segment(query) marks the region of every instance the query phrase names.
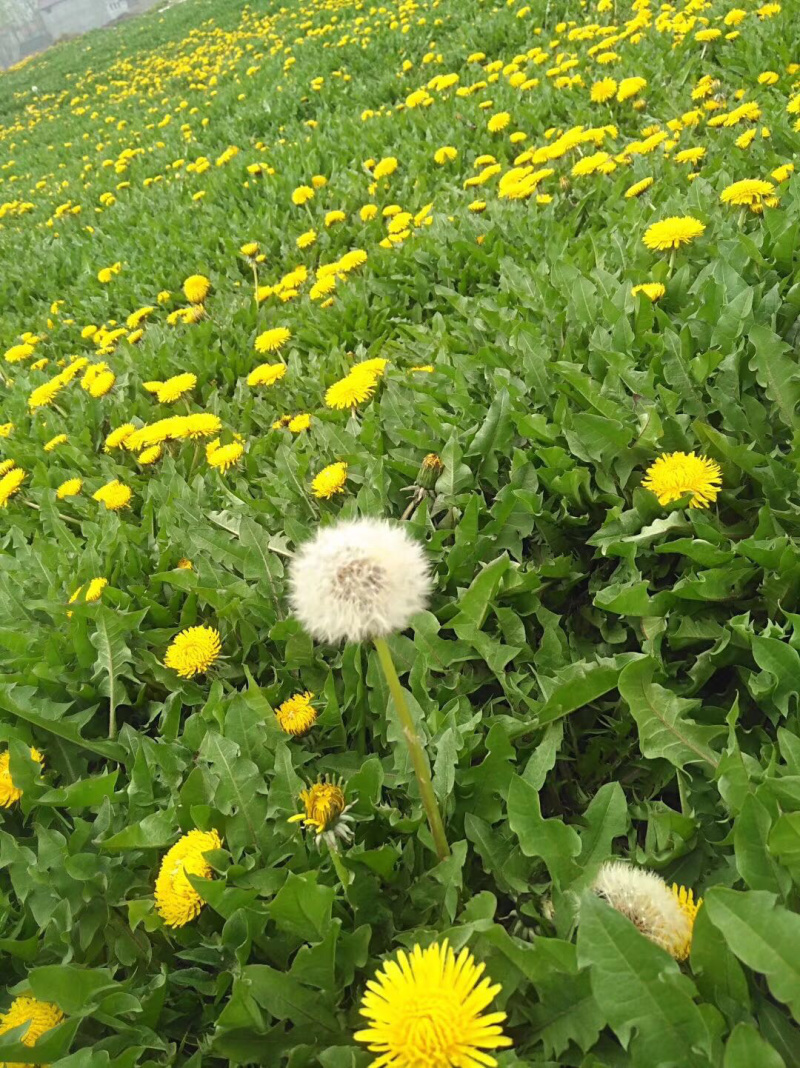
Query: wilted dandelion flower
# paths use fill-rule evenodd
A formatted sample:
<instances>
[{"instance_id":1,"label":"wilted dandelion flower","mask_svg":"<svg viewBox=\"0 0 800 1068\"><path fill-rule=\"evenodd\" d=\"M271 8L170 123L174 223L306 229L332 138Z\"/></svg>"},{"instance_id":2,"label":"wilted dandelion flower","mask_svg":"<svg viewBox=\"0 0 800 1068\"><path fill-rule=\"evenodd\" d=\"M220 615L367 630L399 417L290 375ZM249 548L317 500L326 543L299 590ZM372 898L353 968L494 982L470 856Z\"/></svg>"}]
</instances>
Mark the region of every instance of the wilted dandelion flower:
<instances>
[{"instance_id":1,"label":"wilted dandelion flower","mask_svg":"<svg viewBox=\"0 0 800 1068\"><path fill-rule=\"evenodd\" d=\"M312 490L315 497L322 499L329 499L338 493L343 492L346 483L348 466L345 462L337 462L327 466L318 473L312 481Z\"/></svg>"},{"instance_id":2,"label":"wilted dandelion flower","mask_svg":"<svg viewBox=\"0 0 800 1068\"><path fill-rule=\"evenodd\" d=\"M165 666L176 671L181 678L191 678L198 674L207 672L221 654L220 635L216 629L205 626L195 626L182 630L172 641L166 652L164 662Z\"/></svg>"},{"instance_id":3,"label":"wilted dandelion flower","mask_svg":"<svg viewBox=\"0 0 800 1068\"><path fill-rule=\"evenodd\" d=\"M283 363L271 364L264 363L253 369L248 376L247 381L248 386L254 387L271 385L283 378L288 368Z\"/></svg>"},{"instance_id":4,"label":"wilted dandelion flower","mask_svg":"<svg viewBox=\"0 0 800 1068\"><path fill-rule=\"evenodd\" d=\"M209 464L224 473L240 459L245 451L241 442L233 441L227 444L221 444L219 438L206 444L206 459Z\"/></svg>"},{"instance_id":5,"label":"wilted dandelion flower","mask_svg":"<svg viewBox=\"0 0 800 1068\"><path fill-rule=\"evenodd\" d=\"M183 291L187 299L191 304L198 305L203 303L210 289L211 284L209 279L202 275L192 275L185 280L183 284Z\"/></svg>"},{"instance_id":6,"label":"wilted dandelion flower","mask_svg":"<svg viewBox=\"0 0 800 1068\"><path fill-rule=\"evenodd\" d=\"M155 900L157 912L168 926L175 928L183 926L197 916L205 903L186 877L188 874L209 879L214 872L203 854L223 847L220 835L214 830L208 831L192 830L181 837L164 856L155 885Z\"/></svg>"},{"instance_id":7,"label":"wilted dandelion flower","mask_svg":"<svg viewBox=\"0 0 800 1068\"><path fill-rule=\"evenodd\" d=\"M6 751L0 754L0 808L8 808L22 796L23 791L14 784L10 771L10 753ZM35 748L31 747L29 751L31 758L41 765L44 759L42 754ZM0 1033L3 1033L3 1029L0 1025Z\"/></svg>"},{"instance_id":8,"label":"wilted dandelion flower","mask_svg":"<svg viewBox=\"0 0 800 1068\"><path fill-rule=\"evenodd\" d=\"M650 225L645 232L643 240L647 248L654 251L662 251L676 249L700 236L705 231L705 224L690 216L678 217L670 217Z\"/></svg>"},{"instance_id":9,"label":"wilted dandelion flower","mask_svg":"<svg viewBox=\"0 0 800 1068\"><path fill-rule=\"evenodd\" d=\"M466 947L456 956L446 940L423 949L417 944L410 953L400 949L395 960L389 960L368 984L360 1011L369 1024L353 1036L356 1040L367 1044L370 1051L378 1055L372 1063L373 1068L429 1068L495 1068L498 1061L486 1051L510 1046L513 1042L501 1031L506 1012L483 1013L502 988L483 976L484 964L476 962Z\"/></svg>"},{"instance_id":10,"label":"wilted dandelion flower","mask_svg":"<svg viewBox=\"0 0 800 1068\"><path fill-rule=\"evenodd\" d=\"M283 731L295 737L300 737L308 733L316 722L318 715L312 704L314 694L309 691L293 695L276 708L276 716L278 724Z\"/></svg>"},{"instance_id":11,"label":"wilted dandelion flower","mask_svg":"<svg viewBox=\"0 0 800 1068\"><path fill-rule=\"evenodd\" d=\"M56 498L60 500L70 496L74 496L80 493L83 483L80 478L71 478L61 483L56 490Z\"/></svg>"},{"instance_id":12,"label":"wilted dandelion flower","mask_svg":"<svg viewBox=\"0 0 800 1068\"><path fill-rule=\"evenodd\" d=\"M25 1045L31 1047L46 1033L58 1025L64 1018L64 1014L55 1004L39 1000L31 996L22 995L14 998L7 1012L0 1014L0 1036L24 1024L29 1025L19 1040ZM28 1068L28 1066L16 1064L8 1064L5 1068Z\"/></svg>"},{"instance_id":13,"label":"wilted dandelion flower","mask_svg":"<svg viewBox=\"0 0 800 1068\"><path fill-rule=\"evenodd\" d=\"M750 206L761 203L762 198L770 196L774 191L774 186L771 182L755 179L746 179L734 183L728 186L721 192L720 199L722 203L737 206Z\"/></svg>"},{"instance_id":14,"label":"wilted dandelion flower","mask_svg":"<svg viewBox=\"0 0 800 1068\"><path fill-rule=\"evenodd\" d=\"M23 482L27 476L26 472L20 468L13 468L0 478L0 508L5 508L10 498L18 492Z\"/></svg>"},{"instance_id":15,"label":"wilted dandelion flower","mask_svg":"<svg viewBox=\"0 0 800 1068\"><path fill-rule=\"evenodd\" d=\"M692 892L674 885L672 889L658 875L648 870L633 867L623 862L611 861L602 866L592 886L595 893L607 901L612 907L630 920L643 935L679 960L685 959L689 954L695 917L702 900L695 904Z\"/></svg>"},{"instance_id":16,"label":"wilted dandelion flower","mask_svg":"<svg viewBox=\"0 0 800 1068\"><path fill-rule=\"evenodd\" d=\"M715 461L698 456L694 453L675 452L670 454L663 454L648 469L642 483L642 487L651 491L657 496L660 505L665 505L674 502L691 493L690 507L706 507L715 501L720 491L722 481L721 468Z\"/></svg>"},{"instance_id":17,"label":"wilted dandelion flower","mask_svg":"<svg viewBox=\"0 0 800 1068\"><path fill-rule=\"evenodd\" d=\"M289 341L292 335L288 329L283 327L274 327L263 332L256 337L255 344L255 350L260 353L269 353L278 351Z\"/></svg>"},{"instance_id":18,"label":"wilted dandelion flower","mask_svg":"<svg viewBox=\"0 0 800 1068\"><path fill-rule=\"evenodd\" d=\"M305 810L290 818L288 822L301 822L315 831L317 847L323 839L331 850L338 850L338 840L348 843L352 836L350 825L352 818L347 814L350 806L346 804L346 798L341 784L334 779L328 780L323 777L300 793L300 798Z\"/></svg>"},{"instance_id":19,"label":"wilted dandelion flower","mask_svg":"<svg viewBox=\"0 0 800 1068\"><path fill-rule=\"evenodd\" d=\"M106 509L113 511L119 510L128 505L132 496L132 490L127 486L116 479L114 479L103 486L93 494L93 499L105 505Z\"/></svg>"},{"instance_id":20,"label":"wilted dandelion flower","mask_svg":"<svg viewBox=\"0 0 800 1068\"><path fill-rule=\"evenodd\" d=\"M640 293L644 294L652 303L658 300L666 294L666 287L661 283L644 283L633 286L631 290L631 295L635 296Z\"/></svg>"},{"instance_id":21,"label":"wilted dandelion flower","mask_svg":"<svg viewBox=\"0 0 800 1068\"><path fill-rule=\"evenodd\" d=\"M292 562L290 576L292 609L307 631L318 640L334 642L344 640L362 641L386 636L405 629L413 615L426 607L431 586L429 567L422 547L404 528L379 519L365 518L340 522L320 529L314 537L299 548Z\"/></svg>"}]
</instances>

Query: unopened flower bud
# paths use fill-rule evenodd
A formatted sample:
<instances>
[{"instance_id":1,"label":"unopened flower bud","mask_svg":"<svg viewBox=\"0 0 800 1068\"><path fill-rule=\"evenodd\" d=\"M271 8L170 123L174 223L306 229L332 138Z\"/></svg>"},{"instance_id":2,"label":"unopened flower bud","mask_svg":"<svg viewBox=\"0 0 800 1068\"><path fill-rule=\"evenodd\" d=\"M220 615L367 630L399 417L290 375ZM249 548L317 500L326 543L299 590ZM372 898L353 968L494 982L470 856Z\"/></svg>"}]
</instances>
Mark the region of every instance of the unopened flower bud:
<instances>
[{"instance_id":1,"label":"unopened flower bud","mask_svg":"<svg viewBox=\"0 0 800 1068\"><path fill-rule=\"evenodd\" d=\"M423 458L416 480L416 484L424 489L429 490L433 489L437 480L444 469L444 464L438 455L434 453L430 453Z\"/></svg>"}]
</instances>

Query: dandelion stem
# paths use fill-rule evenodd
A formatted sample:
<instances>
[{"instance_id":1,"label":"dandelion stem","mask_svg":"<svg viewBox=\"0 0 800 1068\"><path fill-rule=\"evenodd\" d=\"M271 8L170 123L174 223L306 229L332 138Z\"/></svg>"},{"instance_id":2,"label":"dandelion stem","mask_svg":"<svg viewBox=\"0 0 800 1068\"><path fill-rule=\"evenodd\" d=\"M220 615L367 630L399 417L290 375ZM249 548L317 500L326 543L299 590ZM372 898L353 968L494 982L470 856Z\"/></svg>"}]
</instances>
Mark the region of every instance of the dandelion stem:
<instances>
[{"instance_id":1,"label":"dandelion stem","mask_svg":"<svg viewBox=\"0 0 800 1068\"><path fill-rule=\"evenodd\" d=\"M384 638L375 638L374 642L382 669L390 690L406 741L417 780L423 805L439 859L444 860L451 856L441 815L435 795L426 756L407 704L395 667L389 647Z\"/></svg>"},{"instance_id":2,"label":"dandelion stem","mask_svg":"<svg viewBox=\"0 0 800 1068\"><path fill-rule=\"evenodd\" d=\"M332 863L343 889L345 899L349 900L348 886L349 884L348 875L340 856L335 848L329 848L329 853Z\"/></svg>"}]
</instances>

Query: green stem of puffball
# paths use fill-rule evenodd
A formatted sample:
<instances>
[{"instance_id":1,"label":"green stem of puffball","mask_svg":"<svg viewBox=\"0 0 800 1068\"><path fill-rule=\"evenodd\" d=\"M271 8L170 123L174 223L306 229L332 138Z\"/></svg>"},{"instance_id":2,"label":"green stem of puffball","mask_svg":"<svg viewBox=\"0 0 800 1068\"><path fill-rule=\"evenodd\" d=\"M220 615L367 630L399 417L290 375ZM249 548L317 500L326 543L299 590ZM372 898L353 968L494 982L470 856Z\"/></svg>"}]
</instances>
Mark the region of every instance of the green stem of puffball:
<instances>
[{"instance_id":1,"label":"green stem of puffball","mask_svg":"<svg viewBox=\"0 0 800 1068\"><path fill-rule=\"evenodd\" d=\"M436 850L440 860L446 860L450 855L443 822L435 795L425 752L408 707L395 667L389 647L384 638L375 638L374 642L383 672L389 687L404 734L419 787L421 798L427 817Z\"/></svg>"},{"instance_id":2,"label":"green stem of puffball","mask_svg":"<svg viewBox=\"0 0 800 1068\"><path fill-rule=\"evenodd\" d=\"M332 863L343 889L345 899L348 899L348 889L349 883L347 871L345 868L337 850L329 847L329 853Z\"/></svg>"}]
</instances>

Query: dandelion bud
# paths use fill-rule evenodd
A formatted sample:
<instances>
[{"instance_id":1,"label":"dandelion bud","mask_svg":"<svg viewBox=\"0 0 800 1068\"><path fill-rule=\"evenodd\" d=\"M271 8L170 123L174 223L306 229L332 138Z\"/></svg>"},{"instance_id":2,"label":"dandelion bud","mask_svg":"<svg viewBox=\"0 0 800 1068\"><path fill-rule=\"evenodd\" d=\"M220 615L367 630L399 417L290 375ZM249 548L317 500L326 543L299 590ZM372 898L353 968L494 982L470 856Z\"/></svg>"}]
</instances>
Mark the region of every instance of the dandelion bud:
<instances>
[{"instance_id":1,"label":"dandelion bud","mask_svg":"<svg viewBox=\"0 0 800 1068\"><path fill-rule=\"evenodd\" d=\"M334 642L344 640L360 641L384 637L407 628L412 616L426 607L431 584L429 568L423 549L403 528L383 520L366 518L352 521L342 521L318 531L316 536L298 550L291 567L291 602L294 613L308 632L318 640Z\"/></svg>"},{"instance_id":2,"label":"dandelion bud","mask_svg":"<svg viewBox=\"0 0 800 1068\"><path fill-rule=\"evenodd\" d=\"M418 474L416 480L416 485L426 490L432 490L441 473L444 469L444 465L439 456L433 452L424 457Z\"/></svg>"}]
</instances>

